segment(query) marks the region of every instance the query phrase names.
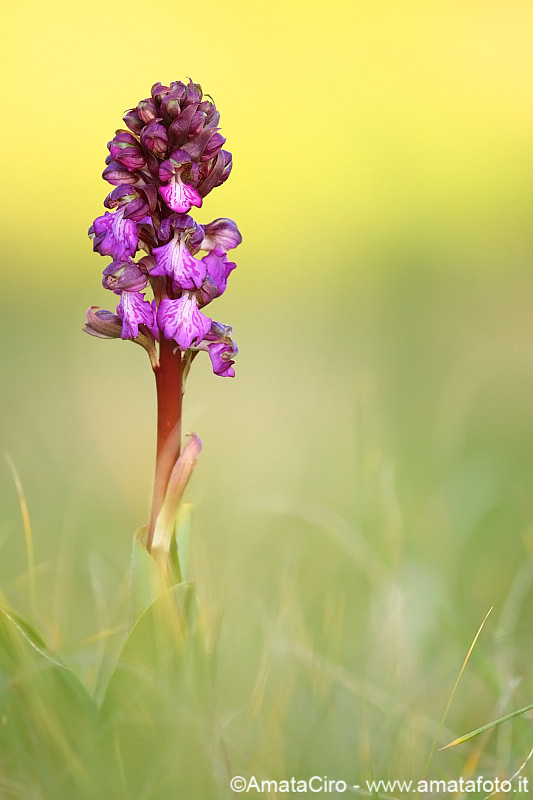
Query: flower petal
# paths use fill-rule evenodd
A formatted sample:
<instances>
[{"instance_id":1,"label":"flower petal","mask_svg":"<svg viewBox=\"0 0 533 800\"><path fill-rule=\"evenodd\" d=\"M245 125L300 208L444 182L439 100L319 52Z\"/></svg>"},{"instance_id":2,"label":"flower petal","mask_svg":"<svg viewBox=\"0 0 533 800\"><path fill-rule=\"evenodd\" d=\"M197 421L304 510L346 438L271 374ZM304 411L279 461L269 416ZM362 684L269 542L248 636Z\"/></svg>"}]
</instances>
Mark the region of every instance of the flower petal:
<instances>
[{"instance_id":1,"label":"flower petal","mask_svg":"<svg viewBox=\"0 0 533 800\"><path fill-rule=\"evenodd\" d=\"M203 201L196 189L192 186L182 181L179 172L170 178L169 184L165 186L161 186L159 190L167 206L178 213L187 213L192 206L201 207Z\"/></svg>"},{"instance_id":2,"label":"flower petal","mask_svg":"<svg viewBox=\"0 0 533 800\"><path fill-rule=\"evenodd\" d=\"M104 287L118 293L120 291L139 292L145 288L148 282L147 276L138 265L131 261L126 261L119 260L111 262L103 272L103 279L102 283Z\"/></svg>"},{"instance_id":3,"label":"flower petal","mask_svg":"<svg viewBox=\"0 0 533 800\"><path fill-rule=\"evenodd\" d=\"M236 247L241 243L242 237L234 221L228 218L219 218L204 226L205 237L202 243L201 248L205 250L213 250L218 246L227 251Z\"/></svg>"},{"instance_id":4,"label":"flower petal","mask_svg":"<svg viewBox=\"0 0 533 800\"><path fill-rule=\"evenodd\" d=\"M227 284L228 277L232 270L236 268L236 263L228 261L226 253L221 248L217 247L202 259L206 267L207 272L212 281L217 287L219 296L225 291Z\"/></svg>"},{"instance_id":5,"label":"flower petal","mask_svg":"<svg viewBox=\"0 0 533 800\"><path fill-rule=\"evenodd\" d=\"M194 293L190 292L184 292L183 296L176 300L165 298L160 303L157 317L159 326L163 331L166 338L175 340L182 350L187 350L194 343L200 342L211 328L211 320L199 311Z\"/></svg>"},{"instance_id":6,"label":"flower petal","mask_svg":"<svg viewBox=\"0 0 533 800\"><path fill-rule=\"evenodd\" d=\"M121 293L121 298L116 310L118 316L122 319L123 323L121 338L124 339L128 338L135 339L139 334L138 328L140 324L144 324L151 330L154 326L154 310L152 304L145 299L143 294L139 292L138 293L125 291Z\"/></svg>"},{"instance_id":7,"label":"flower petal","mask_svg":"<svg viewBox=\"0 0 533 800\"><path fill-rule=\"evenodd\" d=\"M157 267L150 271L152 275L166 275L172 278L175 290L184 289L190 290L201 287L206 275L207 266L203 261L192 256L188 249L184 238L176 231L172 240L168 243L160 247L154 248L152 252L157 262Z\"/></svg>"},{"instance_id":8,"label":"flower petal","mask_svg":"<svg viewBox=\"0 0 533 800\"><path fill-rule=\"evenodd\" d=\"M235 372L232 366L235 363L232 357L237 354L237 348L234 343L231 345L225 342L217 342L208 345L208 350L211 361L214 374L224 377L235 377Z\"/></svg>"},{"instance_id":9,"label":"flower petal","mask_svg":"<svg viewBox=\"0 0 533 800\"><path fill-rule=\"evenodd\" d=\"M93 249L103 255L111 256L115 260L124 260L135 254L138 242L137 224L132 220L124 218L124 208L120 208L115 212L107 212L102 216L97 218L89 230L89 235L93 240Z\"/></svg>"}]
</instances>

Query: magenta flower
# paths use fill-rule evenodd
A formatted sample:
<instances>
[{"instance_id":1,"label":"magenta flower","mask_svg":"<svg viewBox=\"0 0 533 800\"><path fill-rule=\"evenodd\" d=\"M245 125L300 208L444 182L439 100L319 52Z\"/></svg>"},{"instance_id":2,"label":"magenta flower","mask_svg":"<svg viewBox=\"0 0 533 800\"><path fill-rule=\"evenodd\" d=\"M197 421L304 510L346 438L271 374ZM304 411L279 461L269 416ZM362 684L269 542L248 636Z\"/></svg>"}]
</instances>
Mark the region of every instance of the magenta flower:
<instances>
[{"instance_id":1,"label":"magenta flower","mask_svg":"<svg viewBox=\"0 0 533 800\"><path fill-rule=\"evenodd\" d=\"M131 261L124 261L118 260L112 262L104 269L102 283L104 287L118 293L122 291L134 292L138 292L144 289L148 283L148 279L145 271L138 265Z\"/></svg>"},{"instance_id":2,"label":"magenta flower","mask_svg":"<svg viewBox=\"0 0 533 800\"><path fill-rule=\"evenodd\" d=\"M216 375L228 377L234 377L235 373L233 366L234 362L233 358L237 353L237 347L224 342L218 342L208 344L208 351L212 363L213 371Z\"/></svg>"},{"instance_id":3,"label":"magenta flower","mask_svg":"<svg viewBox=\"0 0 533 800\"><path fill-rule=\"evenodd\" d=\"M201 246L203 250L213 250L218 247L225 251L235 248L242 240L241 235L234 221L226 218L219 218L208 224L203 226L205 235L204 239Z\"/></svg>"},{"instance_id":4,"label":"magenta flower","mask_svg":"<svg viewBox=\"0 0 533 800\"><path fill-rule=\"evenodd\" d=\"M119 131L114 138L108 145L111 157L114 161L123 166L129 171L133 172L138 169L142 169L145 165L146 161L138 141L136 138L126 131Z\"/></svg>"},{"instance_id":5,"label":"magenta flower","mask_svg":"<svg viewBox=\"0 0 533 800\"><path fill-rule=\"evenodd\" d=\"M139 292L122 291L121 298L116 310L117 315L122 321L122 326L121 339L135 339L139 334L139 325L144 324L151 330L155 328L154 311L151 303L144 299L144 295Z\"/></svg>"},{"instance_id":6,"label":"magenta flower","mask_svg":"<svg viewBox=\"0 0 533 800\"><path fill-rule=\"evenodd\" d=\"M110 256L115 260L126 258L135 254L138 242L138 234L136 222L124 218L124 208L113 213L107 212L102 216L95 219L93 224L89 230L89 235L93 240L93 250L98 252L102 255Z\"/></svg>"},{"instance_id":7,"label":"magenta flower","mask_svg":"<svg viewBox=\"0 0 533 800\"><path fill-rule=\"evenodd\" d=\"M210 278L217 288L217 292L216 296L220 296L226 289L228 277L232 270L236 268L236 263L228 261L225 251L219 247L215 247L215 249L202 259Z\"/></svg>"},{"instance_id":8,"label":"magenta flower","mask_svg":"<svg viewBox=\"0 0 533 800\"><path fill-rule=\"evenodd\" d=\"M166 338L175 340L182 350L188 350L193 344L198 345L209 331L211 327L211 319L199 311L196 297L193 292L184 292L180 298L175 300L164 298L160 303L157 316L158 325L163 331Z\"/></svg>"},{"instance_id":9,"label":"magenta flower","mask_svg":"<svg viewBox=\"0 0 533 800\"><path fill-rule=\"evenodd\" d=\"M172 278L174 291L179 291L180 289L189 290L200 288L206 275L207 267L203 260L196 259L188 249L185 235L176 229L172 240L167 244L152 250L157 266L151 272L151 276L168 276Z\"/></svg>"},{"instance_id":10,"label":"magenta flower","mask_svg":"<svg viewBox=\"0 0 533 800\"><path fill-rule=\"evenodd\" d=\"M192 206L201 207L203 200L192 184L198 176L198 165L192 161L190 154L184 150L178 150L173 152L170 159L163 161L159 168L159 179L163 182L168 182L167 186L161 186L159 190L167 206L180 214L188 212Z\"/></svg>"}]
</instances>

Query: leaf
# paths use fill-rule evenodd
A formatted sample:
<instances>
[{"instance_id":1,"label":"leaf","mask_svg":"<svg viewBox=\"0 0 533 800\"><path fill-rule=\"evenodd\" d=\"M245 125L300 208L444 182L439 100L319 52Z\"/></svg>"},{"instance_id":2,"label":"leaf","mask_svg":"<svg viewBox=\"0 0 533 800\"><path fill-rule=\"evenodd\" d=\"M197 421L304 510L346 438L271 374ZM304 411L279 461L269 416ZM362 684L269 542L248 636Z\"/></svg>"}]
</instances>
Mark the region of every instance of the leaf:
<instances>
[{"instance_id":1,"label":"leaf","mask_svg":"<svg viewBox=\"0 0 533 800\"><path fill-rule=\"evenodd\" d=\"M46 642L43 638L27 620L16 612L11 609L5 607L0 609L0 613L10 620L31 643L43 651L43 655L47 648Z\"/></svg>"},{"instance_id":2,"label":"leaf","mask_svg":"<svg viewBox=\"0 0 533 800\"><path fill-rule=\"evenodd\" d=\"M160 568L152 556L146 549L145 541L147 525L136 531L133 540L130 573L130 594L132 618L134 624L142 614L168 587Z\"/></svg>"},{"instance_id":3,"label":"leaf","mask_svg":"<svg viewBox=\"0 0 533 800\"><path fill-rule=\"evenodd\" d=\"M186 581L190 580L190 548L192 521L192 512L193 506L190 502L183 505L177 517L175 531L175 538L177 550L177 557L179 569L182 579Z\"/></svg>"},{"instance_id":4,"label":"leaf","mask_svg":"<svg viewBox=\"0 0 533 800\"><path fill-rule=\"evenodd\" d=\"M478 735L499 725L511 719L527 712L533 710L533 703L527 706L510 713L477 729L454 740L443 747L439 748L441 751L458 745L470 740Z\"/></svg>"},{"instance_id":5,"label":"leaf","mask_svg":"<svg viewBox=\"0 0 533 800\"><path fill-rule=\"evenodd\" d=\"M492 606L485 616L476 633L461 667L439 724L426 765L426 774L434 754L438 740L447 717L457 690L459 684L467 665L474 648L488 618L492 610Z\"/></svg>"},{"instance_id":6,"label":"leaf","mask_svg":"<svg viewBox=\"0 0 533 800\"><path fill-rule=\"evenodd\" d=\"M4 608L0 608L0 771L2 777L26 788L25 796L89 798L84 791L92 772L91 763L96 707L75 674L48 651L42 638L26 621Z\"/></svg>"},{"instance_id":7,"label":"leaf","mask_svg":"<svg viewBox=\"0 0 533 800\"><path fill-rule=\"evenodd\" d=\"M112 798L148 797L152 800L165 800L174 796L208 797L217 795L214 774L212 745L215 728L213 687L210 660L206 652L194 585L183 582L168 589L155 600L139 618L125 642L107 689L98 719L100 754L115 782L109 791Z\"/></svg>"}]
</instances>

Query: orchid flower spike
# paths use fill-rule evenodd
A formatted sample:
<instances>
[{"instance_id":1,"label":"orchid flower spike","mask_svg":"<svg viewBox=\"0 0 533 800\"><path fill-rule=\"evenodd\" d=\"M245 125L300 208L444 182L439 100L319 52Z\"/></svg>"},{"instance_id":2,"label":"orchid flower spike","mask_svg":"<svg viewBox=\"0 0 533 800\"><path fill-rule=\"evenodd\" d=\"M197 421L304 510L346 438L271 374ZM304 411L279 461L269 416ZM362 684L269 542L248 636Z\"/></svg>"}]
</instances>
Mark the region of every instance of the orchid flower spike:
<instances>
[{"instance_id":1,"label":"orchid flower spike","mask_svg":"<svg viewBox=\"0 0 533 800\"><path fill-rule=\"evenodd\" d=\"M146 542L147 550L157 545L164 515L177 504L173 477L183 469L185 450L181 459L181 414L184 385L194 359L200 351L207 353L215 376L234 377L234 357L238 354L231 327L211 319L210 304L224 293L236 264L228 258L228 252L239 245L242 237L234 221L223 216L207 223L198 223L190 213L202 207L204 197L227 180L232 167L232 155L223 148L225 141L218 128L220 116L212 99L203 96L201 86L190 81L186 84L176 81L167 86L155 83L149 96L123 115L126 128L118 129L110 142L103 177L113 187L103 203L107 210L95 219L88 232L95 252L108 258L102 277L103 287L118 296L115 312L91 306L83 329L92 336L107 339L129 339L140 345L148 352L155 377L157 393L157 449L153 497ZM188 476L195 462L188 465Z\"/></svg>"},{"instance_id":2,"label":"orchid flower spike","mask_svg":"<svg viewBox=\"0 0 533 800\"><path fill-rule=\"evenodd\" d=\"M212 99L204 97L200 85L190 81L186 84L176 80L167 87L158 82L152 87L151 95L126 112L123 118L126 128L118 129L108 145L109 152L103 177L114 187L105 200L106 212L95 219L88 231L95 251L111 260L103 271L103 286L119 296L115 312L99 311L99 320L113 318L116 338L149 341L151 349L161 348L163 339L170 340L188 365L199 350L208 352L215 375L234 377L233 358L237 352L236 344L227 337L217 338L217 331L228 328L212 321L204 308L225 292L229 276L236 266L226 254L241 242L241 234L232 219L220 218L201 225L189 215L193 208L200 209L205 196L228 178L232 165L232 154L222 149L225 141L218 128L220 116ZM153 299L145 295L145 290L153 291ZM93 328L85 326L85 330L95 335Z\"/></svg>"}]
</instances>

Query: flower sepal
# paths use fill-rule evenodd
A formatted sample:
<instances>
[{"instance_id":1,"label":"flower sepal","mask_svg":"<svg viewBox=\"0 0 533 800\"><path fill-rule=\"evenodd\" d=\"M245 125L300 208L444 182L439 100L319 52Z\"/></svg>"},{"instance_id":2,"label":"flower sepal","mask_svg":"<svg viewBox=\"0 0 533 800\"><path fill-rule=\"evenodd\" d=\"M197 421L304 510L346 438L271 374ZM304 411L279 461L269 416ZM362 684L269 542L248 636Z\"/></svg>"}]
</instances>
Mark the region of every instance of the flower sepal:
<instances>
[{"instance_id":1,"label":"flower sepal","mask_svg":"<svg viewBox=\"0 0 533 800\"><path fill-rule=\"evenodd\" d=\"M122 321L118 315L108 310L102 309L97 306L93 306L88 309L86 317L86 322L82 330L92 336L103 339L115 339L122 338ZM130 340L144 348L149 356L152 368L155 369L159 366L159 361L153 334L143 324L137 337Z\"/></svg>"}]
</instances>

